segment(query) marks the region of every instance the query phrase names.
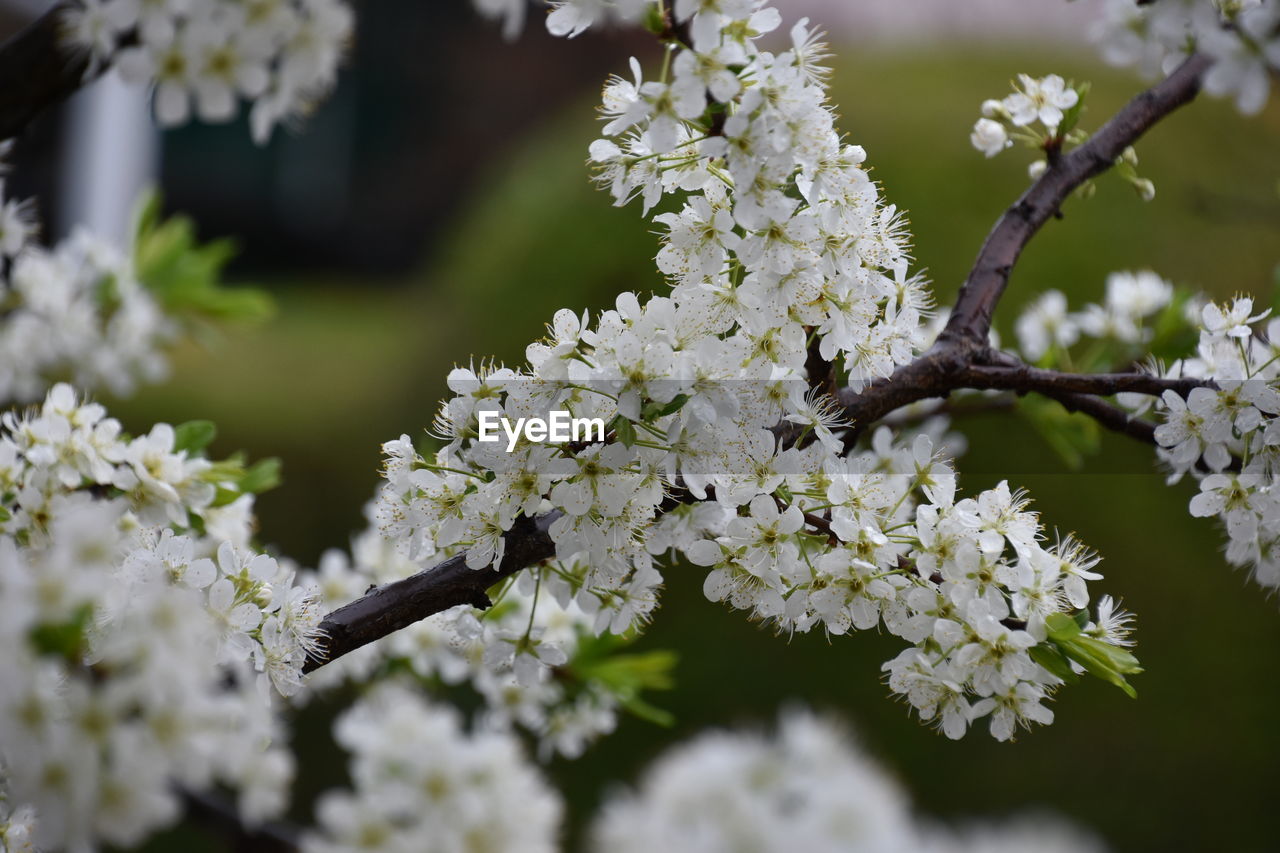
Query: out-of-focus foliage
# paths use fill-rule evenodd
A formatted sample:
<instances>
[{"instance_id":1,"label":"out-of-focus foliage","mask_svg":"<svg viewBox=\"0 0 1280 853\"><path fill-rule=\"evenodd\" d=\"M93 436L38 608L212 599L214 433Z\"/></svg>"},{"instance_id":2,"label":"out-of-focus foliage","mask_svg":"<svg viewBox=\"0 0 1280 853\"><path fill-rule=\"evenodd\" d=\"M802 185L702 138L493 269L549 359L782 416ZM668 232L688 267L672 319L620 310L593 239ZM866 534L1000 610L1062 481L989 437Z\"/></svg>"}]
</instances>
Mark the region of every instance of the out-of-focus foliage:
<instances>
[{"instance_id":1,"label":"out-of-focus foliage","mask_svg":"<svg viewBox=\"0 0 1280 853\"><path fill-rule=\"evenodd\" d=\"M153 192L146 195L139 204L134 230L134 264L138 278L158 300L166 312L186 318L216 321L262 321L273 315L273 299L264 291L247 287L221 287L224 268L236 253L235 241L227 237L201 244L198 240L195 225L189 217L177 215L164 219L161 214L162 199L158 193Z\"/></svg>"}]
</instances>

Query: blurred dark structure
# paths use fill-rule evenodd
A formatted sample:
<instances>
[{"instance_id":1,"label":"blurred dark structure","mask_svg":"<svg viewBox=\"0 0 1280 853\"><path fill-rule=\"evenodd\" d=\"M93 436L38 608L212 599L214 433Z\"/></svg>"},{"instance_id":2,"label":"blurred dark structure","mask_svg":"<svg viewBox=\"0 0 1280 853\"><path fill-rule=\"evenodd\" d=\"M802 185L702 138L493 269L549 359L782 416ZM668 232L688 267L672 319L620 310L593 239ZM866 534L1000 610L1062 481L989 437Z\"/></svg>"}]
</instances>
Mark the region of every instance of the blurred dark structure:
<instances>
[{"instance_id":1,"label":"blurred dark structure","mask_svg":"<svg viewBox=\"0 0 1280 853\"><path fill-rule=\"evenodd\" d=\"M652 40L637 32L595 32L550 48L536 9L518 41L504 42L495 23L480 19L467 2L421 4L418 0L383 0L358 4L358 29L335 91L296 127L279 127L266 146L254 146L247 129L247 109L232 124L207 125L196 122L165 133L159 183L165 188L167 209L192 215L207 235L235 234L242 248L234 272L256 277L279 272L403 276L418 265L483 169L535 127L572 101L586 98L626 54L653 51ZM65 107L42 116L22 135L13 154L12 194L37 197L43 222L62 220L60 151L68 125ZM0 39L17 32L28 20L23 10L0 5Z\"/></svg>"},{"instance_id":2,"label":"blurred dark structure","mask_svg":"<svg viewBox=\"0 0 1280 853\"><path fill-rule=\"evenodd\" d=\"M423 3L418 0L383 0L360 4L357 36L336 90L298 129L280 128L265 147L254 147L242 120L226 126L189 125L166 135L162 175L169 207L193 214L205 232L239 234L243 242L242 268L255 270L317 270L397 275L411 270L430 250L431 235L439 234L483 169L569 101L584 98L629 51L653 50L651 40L636 32L592 34L548 49L550 38L532 10L526 30L516 42L504 43L495 24L480 19L465 2Z\"/></svg>"}]
</instances>

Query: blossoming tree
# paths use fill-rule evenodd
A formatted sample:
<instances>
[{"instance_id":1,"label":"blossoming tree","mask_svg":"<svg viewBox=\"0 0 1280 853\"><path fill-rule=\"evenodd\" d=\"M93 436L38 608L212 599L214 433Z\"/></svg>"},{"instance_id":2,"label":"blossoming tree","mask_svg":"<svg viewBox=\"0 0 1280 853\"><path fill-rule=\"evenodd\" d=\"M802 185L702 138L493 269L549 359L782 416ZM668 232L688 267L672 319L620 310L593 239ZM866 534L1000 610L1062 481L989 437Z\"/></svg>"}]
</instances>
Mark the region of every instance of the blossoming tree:
<instances>
[{"instance_id":1,"label":"blossoming tree","mask_svg":"<svg viewBox=\"0 0 1280 853\"><path fill-rule=\"evenodd\" d=\"M36 245L33 206L8 199L0 209L4 312L0 320L0 396L12 406L0 428L0 845L9 850L133 846L189 808L226 810L217 789L235 790L234 819L264 837L313 850L547 850L555 845L561 804L521 751L522 731L543 755L577 756L623 712L660 716L643 695L669 679L670 658L626 648L655 614L665 571L702 571L706 596L784 633L884 630L902 642L884 668L889 689L952 739L978 726L1000 740L1053 719L1052 694L1086 674L1133 693L1132 621L1108 593L1094 598L1099 556L1072 535L1049 539L1027 496L1005 485L967 496L959 487L947 401L994 393L1037 394L1151 446L1159 466L1200 483L1189 513L1221 519L1228 558L1268 590L1279 586L1280 326L1244 296L1222 305L1177 290L1154 272L1114 273L1103 302L1071 312L1061 292L1043 292L1016 321L1017 347L994 344L991 322L1023 248L1069 201L1112 173L1151 200L1133 144L1202 89L1256 113L1280 64L1280 1L1116 0L1095 34L1106 56L1161 78L1091 134L1079 125L1087 85L1022 75L1013 93L984 103L970 140L988 158L1022 142L1034 152L1029 187L995 223L952 307L940 309L912 264L906 220L866 170L867 152L836 131L819 34L756 0L555 0L545 20L551 33L572 37L602 22L647 28L661 45L661 64L605 83L602 134L587 149L597 180L619 206L634 202L661 228L660 295L624 294L597 316L561 308L516 368L483 361L452 370L429 445L404 435L385 444L385 480L350 551L330 551L313 571L263 553L254 532L253 495L274 483L273 464L207 458L213 425L198 421L131 436L85 395L98 387L121 393L163 374L165 346L194 321L256 312L259 296L218 286L222 247L195 244L189 225L142 210L133 247L116 249L83 232L51 248ZM344 0L78 0L59 6L0 49L0 136L15 136L37 112L109 67L152 89L159 123L229 120L245 100L256 139L305 112L331 85L354 19ZM1024 849L1035 843L1087 850L1092 842L1065 829L1012 827L990 836L949 833L914 821L896 789L828 722L794 713L772 739L715 735L660 763L641 789L608 805L592 838L599 850L728 849L745 837L768 849ZM343 683L364 689L334 732L352 756L352 789L322 799L316 829L300 834L272 822L284 809L293 766L283 727L294 707ZM492 420L553 420L560 411L605 425L603 437L548 443L530 431L495 444L480 426ZM471 726L423 691L427 683L468 684L482 700ZM524 23L526 0L476 0L513 37Z\"/></svg>"}]
</instances>

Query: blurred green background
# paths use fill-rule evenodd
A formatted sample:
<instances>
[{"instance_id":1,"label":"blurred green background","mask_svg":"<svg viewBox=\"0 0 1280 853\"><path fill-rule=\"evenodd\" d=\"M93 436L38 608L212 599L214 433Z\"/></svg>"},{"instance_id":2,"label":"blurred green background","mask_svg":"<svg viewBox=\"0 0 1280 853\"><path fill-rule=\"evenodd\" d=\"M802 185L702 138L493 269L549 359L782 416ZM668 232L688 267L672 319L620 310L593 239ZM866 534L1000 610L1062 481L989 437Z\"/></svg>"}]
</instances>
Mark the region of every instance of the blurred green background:
<instances>
[{"instance_id":1,"label":"blurred green background","mask_svg":"<svg viewBox=\"0 0 1280 853\"><path fill-rule=\"evenodd\" d=\"M1116 850L1275 850L1272 812L1280 784L1280 619L1276 603L1221 560L1219 532L1186 512L1190 486L1167 487L1153 470L1151 450L1110 435L1082 471L1072 473L1016 416L990 415L965 422L972 448L960 463L966 492L1007 480L1030 491L1048 526L1075 532L1104 555L1105 580L1094 584L1139 614L1137 701L1094 679L1060 692L1056 723L1000 745L978 728L957 744L918 724L880 682L879 664L898 652L900 641L881 635L775 637L703 597L697 571L671 570L663 605L641 647L679 649L678 689L652 698L679 718L671 730L630 718L578 762L554 762L548 771L569 799L572 838L611 785L632 780L657 751L710 725L768 724L788 701L834 710L853 724L870 750L898 773L921 809L944 819L1003 815L1031 807L1050 807L1100 833ZM257 277L278 295L279 316L260 328L236 331L177 353L172 381L111 405L134 431L155 420L215 419L221 430L214 451L283 457L285 485L260 499L263 540L306 563L362 525L361 506L375 490L380 442L429 425L448 368L475 355L516 362L558 307L607 307L619 289L662 290L652 262L657 240L636 207L618 210L588 180L583 157L595 133L593 80L584 80L577 101L486 163L414 273L388 287L342 274ZM1050 223L1021 259L996 322L1010 336L1017 306L1048 286L1064 290L1075 304L1101 297L1107 271L1146 268L1221 296L1251 291L1270 304L1280 251L1280 108L1248 120L1220 101L1201 100L1157 127L1138 147L1141 174L1156 181L1157 200L1144 205L1125 183L1102 178L1095 199L1069 202L1064 220ZM1030 153L1018 148L987 162L966 139L982 99L1003 95L1014 72L1057 73L1094 83L1082 125L1093 130L1142 84L1076 53L931 46L914 51L837 50L832 90L850 140L863 144L889 199L910 212L918 261L947 305L995 218L1024 189ZM298 735L304 764L297 811L320 789L342 782L342 756L321 744L322 719L310 719Z\"/></svg>"}]
</instances>

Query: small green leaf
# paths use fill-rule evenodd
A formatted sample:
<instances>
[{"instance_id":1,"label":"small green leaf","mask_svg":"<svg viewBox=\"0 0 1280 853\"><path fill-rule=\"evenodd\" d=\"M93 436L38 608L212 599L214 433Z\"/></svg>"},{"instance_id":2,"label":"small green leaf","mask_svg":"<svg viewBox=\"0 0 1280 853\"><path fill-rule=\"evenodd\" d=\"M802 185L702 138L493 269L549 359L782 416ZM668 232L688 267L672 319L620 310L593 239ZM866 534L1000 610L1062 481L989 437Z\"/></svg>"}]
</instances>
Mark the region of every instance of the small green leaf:
<instances>
[{"instance_id":1,"label":"small green leaf","mask_svg":"<svg viewBox=\"0 0 1280 853\"><path fill-rule=\"evenodd\" d=\"M668 712L658 708L640 698L642 691L670 689L674 683L672 673L679 657L671 650L658 650L634 654L619 653L634 640L631 635L621 636L607 633L596 636L589 631L580 630L578 647L565 669L573 678L584 683L593 682L615 696L625 709L641 718L659 725L668 726L674 723L674 717Z\"/></svg>"},{"instance_id":2,"label":"small green leaf","mask_svg":"<svg viewBox=\"0 0 1280 853\"><path fill-rule=\"evenodd\" d=\"M175 452L185 451L193 456L203 451L209 446L216 436L216 425L210 420L193 420L178 425L174 430L175 435L174 446Z\"/></svg>"},{"instance_id":3,"label":"small green leaf","mask_svg":"<svg viewBox=\"0 0 1280 853\"><path fill-rule=\"evenodd\" d=\"M655 706L635 696L631 696L622 699L621 704L624 709L639 718L651 723L667 728L672 727L676 721L674 715L670 712Z\"/></svg>"},{"instance_id":4,"label":"small green leaf","mask_svg":"<svg viewBox=\"0 0 1280 853\"><path fill-rule=\"evenodd\" d=\"M224 267L236 252L234 241L223 239L202 244L197 240L194 223L187 217L175 217L161 221L159 195L152 193L142 199L135 217L134 264L138 279L170 313L216 320L261 320L271 315L274 303L265 292L248 288L226 288L221 280Z\"/></svg>"},{"instance_id":5,"label":"small green leaf","mask_svg":"<svg viewBox=\"0 0 1280 853\"><path fill-rule=\"evenodd\" d=\"M682 393L677 395L659 411L659 416L667 416L673 414L681 409L691 398L687 395Z\"/></svg>"},{"instance_id":6,"label":"small green leaf","mask_svg":"<svg viewBox=\"0 0 1280 853\"><path fill-rule=\"evenodd\" d=\"M259 461L247 469L238 484L242 492L247 493L259 494L279 486L282 481L281 470L281 462L279 458L271 457Z\"/></svg>"},{"instance_id":7,"label":"small green leaf","mask_svg":"<svg viewBox=\"0 0 1280 853\"><path fill-rule=\"evenodd\" d=\"M651 423L662 417L670 415L680 410L689 401L689 395L679 394L669 402L665 404L654 401L645 405L642 411L642 419L646 422Z\"/></svg>"},{"instance_id":8,"label":"small green leaf","mask_svg":"<svg viewBox=\"0 0 1280 853\"><path fill-rule=\"evenodd\" d=\"M1091 674L1118 687L1132 698L1136 698L1136 691L1123 676L1143 672L1137 658L1125 649L1084 634L1077 634L1064 639L1056 640L1063 654L1082 666ZM1053 636L1052 628L1049 635Z\"/></svg>"},{"instance_id":9,"label":"small green leaf","mask_svg":"<svg viewBox=\"0 0 1280 853\"><path fill-rule=\"evenodd\" d=\"M634 426L629 419L622 415L617 415L610 425L616 436L619 442L628 447L634 446L637 438Z\"/></svg>"},{"instance_id":10,"label":"small green leaf","mask_svg":"<svg viewBox=\"0 0 1280 853\"><path fill-rule=\"evenodd\" d=\"M650 4L646 12L644 20L644 27L650 32L655 35L660 35L665 31L666 27L663 13L659 4Z\"/></svg>"},{"instance_id":11,"label":"small green leaf","mask_svg":"<svg viewBox=\"0 0 1280 853\"><path fill-rule=\"evenodd\" d=\"M73 663L78 663L83 656L86 638L86 631L93 615L93 605L84 603L75 611L70 620L62 623L47 623L35 626L29 634L30 641L40 655L55 655Z\"/></svg>"},{"instance_id":12,"label":"small green leaf","mask_svg":"<svg viewBox=\"0 0 1280 853\"><path fill-rule=\"evenodd\" d=\"M1069 661L1056 646L1050 643L1045 643L1034 646L1029 649L1030 655L1034 661L1045 669L1065 682L1074 683L1079 680L1077 675L1071 668Z\"/></svg>"},{"instance_id":13,"label":"small green leaf","mask_svg":"<svg viewBox=\"0 0 1280 853\"><path fill-rule=\"evenodd\" d=\"M243 495L238 489L230 489L220 486L216 487L214 500L211 504L211 508L220 508L229 505Z\"/></svg>"},{"instance_id":14,"label":"small green leaf","mask_svg":"<svg viewBox=\"0 0 1280 853\"><path fill-rule=\"evenodd\" d=\"M1045 620L1046 627L1049 637L1057 642L1066 641L1081 634L1081 626L1074 617L1065 613L1052 613L1047 616Z\"/></svg>"}]
</instances>

